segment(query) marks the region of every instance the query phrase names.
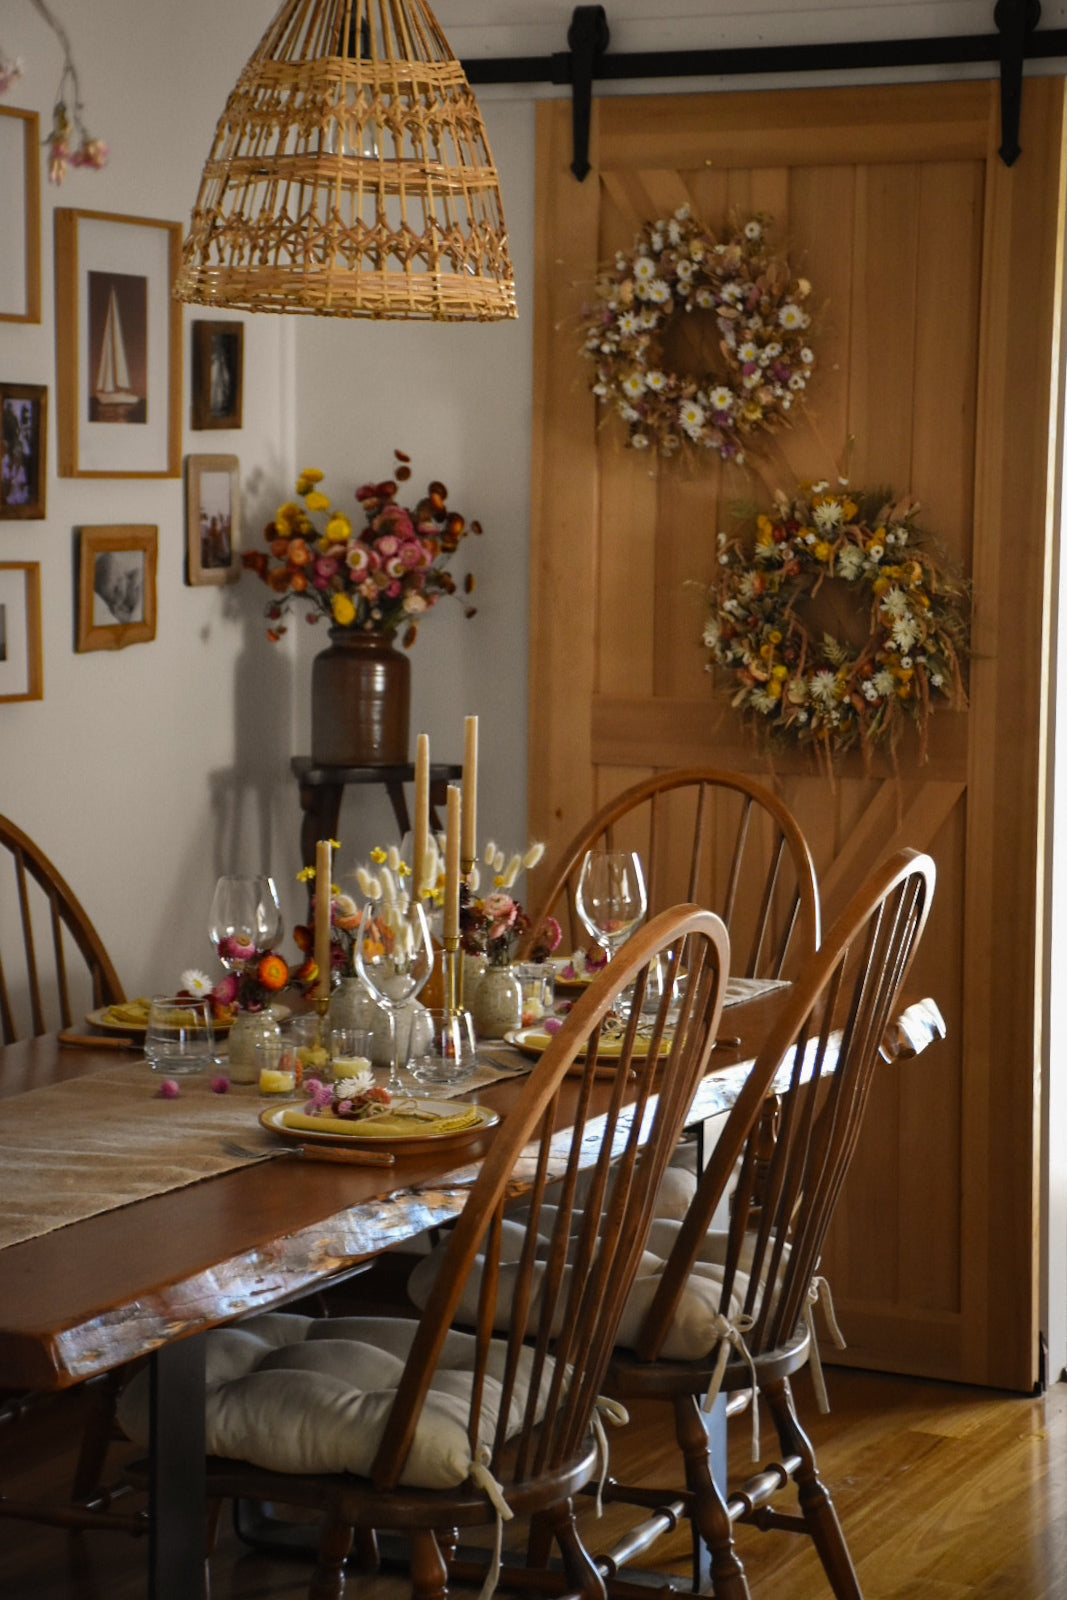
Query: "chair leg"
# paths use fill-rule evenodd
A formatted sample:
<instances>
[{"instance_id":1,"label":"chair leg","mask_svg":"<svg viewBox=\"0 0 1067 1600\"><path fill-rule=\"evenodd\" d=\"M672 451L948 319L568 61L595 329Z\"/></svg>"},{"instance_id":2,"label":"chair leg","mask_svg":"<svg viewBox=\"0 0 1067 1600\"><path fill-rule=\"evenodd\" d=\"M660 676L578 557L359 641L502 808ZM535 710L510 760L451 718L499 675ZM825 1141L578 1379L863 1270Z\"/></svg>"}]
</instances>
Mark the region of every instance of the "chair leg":
<instances>
[{"instance_id":1,"label":"chair leg","mask_svg":"<svg viewBox=\"0 0 1067 1600\"><path fill-rule=\"evenodd\" d=\"M761 1390L771 1411L784 1459L792 1456L799 1458L800 1464L793 1476L798 1491L799 1509L823 1566L836 1600L863 1600L862 1592L831 1496L819 1476L814 1451L797 1417L788 1380L784 1379L777 1383L765 1385Z\"/></svg>"},{"instance_id":2,"label":"chair leg","mask_svg":"<svg viewBox=\"0 0 1067 1600\"><path fill-rule=\"evenodd\" d=\"M583 1595L584 1600L607 1600L607 1587L603 1577L583 1543L578 1532L572 1500L559 1507L553 1521L553 1533L560 1550L565 1576L571 1592Z\"/></svg>"},{"instance_id":3,"label":"chair leg","mask_svg":"<svg viewBox=\"0 0 1067 1600\"><path fill-rule=\"evenodd\" d=\"M344 1516L334 1511L327 1511L320 1526L316 1554L316 1565L309 1584L308 1600L342 1600L345 1584L345 1562L353 1543L353 1528Z\"/></svg>"},{"instance_id":4,"label":"chair leg","mask_svg":"<svg viewBox=\"0 0 1067 1600\"><path fill-rule=\"evenodd\" d=\"M541 1570L547 1569L551 1555L552 1547L552 1528L544 1514L539 1512L533 1514L530 1519L527 1536L526 1563L529 1567Z\"/></svg>"},{"instance_id":5,"label":"chair leg","mask_svg":"<svg viewBox=\"0 0 1067 1600\"><path fill-rule=\"evenodd\" d=\"M685 1465L686 1484L693 1497L692 1515L695 1533L706 1545L710 1559L711 1592L717 1600L751 1600L749 1586L732 1538L732 1524L726 1505L714 1482L708 1454L708 1437L700 1415L700 1401L694 1396L677 1396L674 1403L676 1437ZM695 1559L694 1564L694 1590L700 1590L700 1580Z\"/></svg>"},{"instance_id":6,"label":"chair leg","mask_svg":"<svg viewBox=\"0 0 1067 1600\"><path fill-rule=\"evenodd\" d=\"M432 1529L418 1529L412 1535L412 1545L410 1561L411 1585L413 1600L445 1600L448 1577L448 1570L435 1534Z\"/></svg>"},{"instance_id":7,"label":"chair leg","mask_svg":"<svg viewBox=\"0 0 1067 1600\"><path fill-rule=\"evenodd\" d=\"M75 1502L86 1500L101 1488L105 1463L115 1430L115 1413L118 1396L128 1377L127 1369L119 1367L87 1386L90 1399L90 1406L83 1433L71 1489L71 1499Z\"/></svg>"}]
</instances>

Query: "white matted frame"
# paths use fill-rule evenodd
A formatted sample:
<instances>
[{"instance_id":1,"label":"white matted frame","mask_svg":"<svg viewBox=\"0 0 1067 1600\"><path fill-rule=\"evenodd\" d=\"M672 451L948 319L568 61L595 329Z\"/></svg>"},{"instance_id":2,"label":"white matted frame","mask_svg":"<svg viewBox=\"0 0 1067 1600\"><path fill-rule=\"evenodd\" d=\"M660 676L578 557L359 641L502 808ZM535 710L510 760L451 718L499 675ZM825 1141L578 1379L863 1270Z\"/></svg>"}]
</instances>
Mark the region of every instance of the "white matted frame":
<instances>
[{"instance_id":1,"label":"white matted frame","mask_svg":"<svg viewBox=\"0 0 1067 1600\"><path fill-rule=\"evenodd\" d=\"M40 236L39 120L36 112L0 106L0 306L0 320L33 323L41 321Z\"/></svg>"},{"instance_id":2,"label":"white matted frame","mask_svg":"<svg viewBox=\"0 0 1067 1600\"><path fill-rule=\"evenodd\" d=\"M170 296L180 257L181 225L144 218L59 208L55 213L56 329L58 474L68 477L176 477L180 472L182 306Z\"/></svg>"},{"instance_id":3,"label":"white matted frame","mask_svg":"<svg viewBox=\"0 0 1067 1600\"><path fill-rule=\"evenodd\" d=\"M151 641L156 636L156 588L158 529L154 526L132 525L90 526L80 528L76 648L80 652L119 649L134 643Z\"/></svg>"},{"instance_id":4,"label":"white matted frame","mask_svg":"<svg viewBox=\"0 0 1067 1600\"><path fill-rule=\"evenodd\" d=\"M39 563L3 562L0 566L0 702L43 699L41 628L40 572Z\"/></svg>"},{"instance_id":5,"label":"white matted frame","mask_svg":"<svg viewBox=\"0 0 1067 1600\"><path fill-rule=\"evenodd\" d=\"M240 575L240 490L238 457L226 454L198 454L187 457L187 584L208 585L235 582Z\"/></svg>"}]
</instances>

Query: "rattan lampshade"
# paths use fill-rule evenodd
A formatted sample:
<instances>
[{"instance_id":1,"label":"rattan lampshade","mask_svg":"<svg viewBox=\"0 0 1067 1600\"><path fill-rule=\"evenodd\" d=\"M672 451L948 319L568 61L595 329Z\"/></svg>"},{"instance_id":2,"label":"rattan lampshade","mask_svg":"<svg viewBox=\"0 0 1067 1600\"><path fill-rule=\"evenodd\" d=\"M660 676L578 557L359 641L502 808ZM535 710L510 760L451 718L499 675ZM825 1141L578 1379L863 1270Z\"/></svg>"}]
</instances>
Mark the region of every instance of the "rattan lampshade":
<instances>
[{"instance_id":1,"label":"rattan lampshade","mask_svg":"<svg viewBox=\"0 0 1067 1600\"><path fill-rule=\"evenodd\" d=\"M465 75L424 0L285 0L227 100L204 171L174 292L183 301L237 309L388 318L491 320L516 316L514 284L498 182L479 110Z\"/></svg>"}]
</instances>

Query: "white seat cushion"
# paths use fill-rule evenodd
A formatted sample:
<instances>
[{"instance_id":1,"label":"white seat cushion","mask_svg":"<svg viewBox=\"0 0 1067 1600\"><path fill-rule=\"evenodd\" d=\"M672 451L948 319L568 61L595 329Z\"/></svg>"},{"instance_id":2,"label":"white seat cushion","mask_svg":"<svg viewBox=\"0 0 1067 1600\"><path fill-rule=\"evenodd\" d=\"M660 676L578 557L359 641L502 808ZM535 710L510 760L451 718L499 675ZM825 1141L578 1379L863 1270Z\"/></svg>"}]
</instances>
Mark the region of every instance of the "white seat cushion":
<instances>
[{"instance_id":1,"label":"white seat cushion","mask_svg":"<svg viewBox=\"0 0 1067 1600\"><path fill-rule=\"evenodd\" d=\"M284 1313L273 1313L205 1334L207 1452L285 1473L349 1473L366 1477L376 1454L417 1325L414 1321L388 1318L310 1318ZM456 1486L467 1480L473 1464L467 1432L475 1343L473 1336L454 1330L448 1334L400 1481L404 1486L439 1490ZM145 1370L129 1384L119 1403L119 1423L136 1443L148 1445L148 1374ZM494 1340L484 1392L479 1445L491 1445L500 1406L504 1345ZM520 1427L530 1377L528 1352L522 1357L509 1416L508 1436ZM541 1414L551 1375L550 1367L543 1376Z\"/></svg>"},{"instance_id":2,"label":"white seat cushion","mask_svg":"<svg viewBox=\"0 0 1067 1600\"><path fill-rule=\"evenodd\" d=\"M709 1232L682 1295L678 1310L662 1351L663 1359L696 1360L710 1356L718 1347L723 1335L723 1317L720 1313L726 1236ZM615 1343L632 1348L659 1283L666 1260L681 1225L679 1220L661 1217L654 1220L634 1285L628 1298ZM501 1328L509 1317L514 1282L527 1230L524 1221L506 1220L502 1228L499 1286L494 1327ZM408 1292L416 1306L423 1306L443 1258L440 1246L417 1264L408 1280ZM483 1264L480 1258L469 1278L456 1313L458 1323L475 1325ZM748 1288L748 1277L736 1276L725 1317L735 1323ZM555 1219L551 1208L543 1208L541 1222L545 1239ZM537 1310L541 1274L535 1271L533 1311Z\"/></svg>"}]
</instances>

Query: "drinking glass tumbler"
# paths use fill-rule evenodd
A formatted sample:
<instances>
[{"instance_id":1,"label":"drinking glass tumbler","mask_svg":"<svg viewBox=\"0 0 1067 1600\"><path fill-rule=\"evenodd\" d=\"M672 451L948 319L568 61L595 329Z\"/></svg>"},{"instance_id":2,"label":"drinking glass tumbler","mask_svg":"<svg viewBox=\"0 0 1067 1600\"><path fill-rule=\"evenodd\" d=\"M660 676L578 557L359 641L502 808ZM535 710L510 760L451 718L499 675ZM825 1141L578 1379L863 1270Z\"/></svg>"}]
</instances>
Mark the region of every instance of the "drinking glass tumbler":
<instances>
[{"instance_id":1,"label":"drinking glass tumbler","mask_svg":"<svg viewBox=\"0 0 1067 1600\"><path fill-rule=\"evenodd\" d=\"M145 1056L155 1071L171 1076L205 1071L214 1064L214 1047L215 1043L210 1000L183 996L156 996L150 1001L145 1040Z\"/></svg>"}]
</instances>

